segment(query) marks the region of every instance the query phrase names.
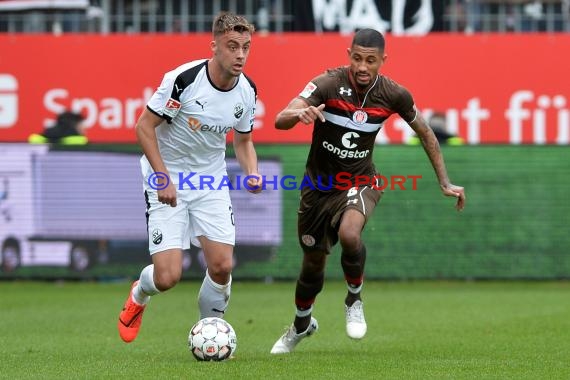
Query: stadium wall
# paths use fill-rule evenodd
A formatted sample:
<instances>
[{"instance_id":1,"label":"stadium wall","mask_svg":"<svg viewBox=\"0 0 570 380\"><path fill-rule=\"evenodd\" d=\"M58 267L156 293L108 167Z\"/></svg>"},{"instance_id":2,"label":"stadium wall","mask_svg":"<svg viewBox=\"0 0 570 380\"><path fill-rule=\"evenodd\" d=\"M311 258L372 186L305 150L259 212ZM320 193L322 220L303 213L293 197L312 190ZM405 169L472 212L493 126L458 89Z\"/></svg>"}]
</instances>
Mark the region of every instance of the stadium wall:
<instances>
[{"instance_id":1,"label":"stadium wall","mask_svg":"<svg viewBox=\"0 0 570 380\"><path fill-rule=\"evenodd\" d=\"M434 111L446 113L450 131L461 136L470 144L568 144L570 140L570 107L568 101L567 63L570 59L570 34L431 34L423 37L387 37L388 59L382 71L413 91L418 107L427 115ZM208 34L186 35L66 35L55 37L48 35L0 35L0 142L25 142L30 134L52 124L57 114L68 108L84 113L90 141L98 143L135 142L133 128L140 110L159 83L163 73L184 62L210 56ZM329 67L346 64L350 37L337 34L284 34L256 35L246 71L255 81L260 92L256 120L256 141L262 143L304 143L310 140L310 128L290 133L272 128L274 115L296 94L302 91L308 80ZM409 140L411 132L397 116L388 121L378 137L378 144L397 144Z\"/></svg>"}]
</instances>

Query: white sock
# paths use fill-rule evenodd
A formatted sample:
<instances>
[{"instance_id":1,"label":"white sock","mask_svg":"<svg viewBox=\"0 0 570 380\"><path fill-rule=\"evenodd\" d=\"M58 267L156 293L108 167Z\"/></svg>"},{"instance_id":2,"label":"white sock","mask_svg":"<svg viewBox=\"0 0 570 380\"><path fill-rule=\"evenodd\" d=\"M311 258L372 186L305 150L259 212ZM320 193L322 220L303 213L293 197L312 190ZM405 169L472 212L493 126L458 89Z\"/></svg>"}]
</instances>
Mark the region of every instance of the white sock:
<instances>
[{"instance_id":1,"label":"white sock","mask_svg":"<svg viewBox=\"0 0 570 380\"><path fill-rule=\"evenodd\" d=\"M136 303L140 305L144 305L148 303L150 299L150 296L160 293L160 291L155 286L153 277L154 273L154 265L152 264L145 267L142 271L137 286L133 288L132 295L133 299Z\"/></svg>"},{"instance_id":2,"label":"white sock","mask_svg":"<svg viewBox=\"0 0 570 380\"><path fill-rule=\"evenodd\" d=\"M311 314L313 310L313 306L311 304L310 308L303 310L296 309L296 316L302 318L302 317L306 317L310 315L312 315Z\"/></svg>"},{"instance_id":3,"label":"white sock","mask_svg":"<svg viewBox=\"0 0 570 380\"><path fill-rule=\"evenodd\" d=\"M348 291L353 294L357 294L361 292L363 284L362 282L359 286L355 287L351 286L352 285L347 284Z\"/></svg>"},{"instance_id":4,"label":"white sock","mask_svg":"<svg viewBox=\"0 0 570 380\"><path fill-rule=\"evenodd\" d=\"M206 274L199 292L198 298L198 302L200 313L200 319L208 317L216 317L223 318L225 310L228 307L231 290L231 283L232 281L231 276L227 284L223 285L214 282L206 270Z\"/></svg>"}]
</instances>

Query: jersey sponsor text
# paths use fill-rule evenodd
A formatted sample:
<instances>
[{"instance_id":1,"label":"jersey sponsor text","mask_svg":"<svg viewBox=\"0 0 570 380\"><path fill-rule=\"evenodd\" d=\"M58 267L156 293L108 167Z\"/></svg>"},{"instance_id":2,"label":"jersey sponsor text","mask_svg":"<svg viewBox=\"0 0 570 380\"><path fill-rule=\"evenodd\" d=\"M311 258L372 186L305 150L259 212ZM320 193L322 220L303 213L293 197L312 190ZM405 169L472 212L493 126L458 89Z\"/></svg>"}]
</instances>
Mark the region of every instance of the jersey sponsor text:
<instances>
[{"instance_id":1,"label":"jersey sponsor text","mask_svg":"<svg viewBox=\"0 0 570 380\"><path fill-rule=\"evenodd\" d=\"M370 150L359 151L358 149L354 150L342 149L332 144L327 141L323 141L322 147L343 159L346 158L357 158L359 159L367 157L370 152Z\"/></svg>"}]
</instances>

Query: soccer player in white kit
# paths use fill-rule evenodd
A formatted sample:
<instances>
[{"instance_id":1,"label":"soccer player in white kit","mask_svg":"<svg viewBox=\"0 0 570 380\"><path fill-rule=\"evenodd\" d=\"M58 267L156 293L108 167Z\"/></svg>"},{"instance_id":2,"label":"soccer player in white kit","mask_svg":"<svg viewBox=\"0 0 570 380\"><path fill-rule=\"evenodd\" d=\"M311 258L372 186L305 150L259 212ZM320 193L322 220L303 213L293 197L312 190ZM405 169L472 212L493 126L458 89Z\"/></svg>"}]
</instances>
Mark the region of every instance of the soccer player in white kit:
<instances>
[{"instance_id":1,"label":"soccer player in white kit","mask_svg":"<svg viewBox=\"0 0 570 380\"><path fill-rule=\"evenodd\" d=\"M182 250L189 248L191 242L203 249L208 268L197 298L201 317L223 317L230 297L235 229L228 184L225 159L226 134L234 129L234 147L236 156L247 179L246 189L254 194L262 190L262 180L258 172L257 157L251 137L257 92L254 83L242 72L248 56L254 28L244 17L222 12L213 22L213 41L209 44L213 53L212 58L189 62L165 74L161 84L151 98L136 124L136 133L144 154L141 161L147 210L147 221L152 264L145 267L133 285L119 317L118 330L123 341L130 342L136 338L141 324L144 310L151 297L175 286L180 279L182 270ZM203 177L216 179L213 185L204 185Z\"/></svg>"}]
</instances>

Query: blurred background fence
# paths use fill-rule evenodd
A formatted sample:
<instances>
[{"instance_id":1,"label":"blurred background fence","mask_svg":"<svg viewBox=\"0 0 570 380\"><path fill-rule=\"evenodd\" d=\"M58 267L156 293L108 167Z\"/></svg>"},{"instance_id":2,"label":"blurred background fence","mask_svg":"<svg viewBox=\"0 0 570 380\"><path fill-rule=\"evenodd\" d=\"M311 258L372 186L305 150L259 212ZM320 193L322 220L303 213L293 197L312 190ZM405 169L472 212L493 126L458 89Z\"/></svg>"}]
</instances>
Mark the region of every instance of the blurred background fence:
<instances>
[{"instance_id":1,"label":"blurred background fence","mask_svg":"<svg viewBox=\"0 0 570 380\"><path fill-rule=\"evenodd\" d=\"M2 0L0 4L0 32L21 33L69 32L108 33L173 33L206 32L210 30L212 17L222 10L227 10L244 15L255 24L260 31L275 33L313 31L321 32L332 31L350 32L364 19L376 23L375 28L402 34L420 34L428 32L523 32L542 31L547 32L570 31L570 0L435 0L429 1L419 0L369 1L351 0L193 0L189 1L171 0L66 0L26 1Z\"/></svg>"}]
</instances>

